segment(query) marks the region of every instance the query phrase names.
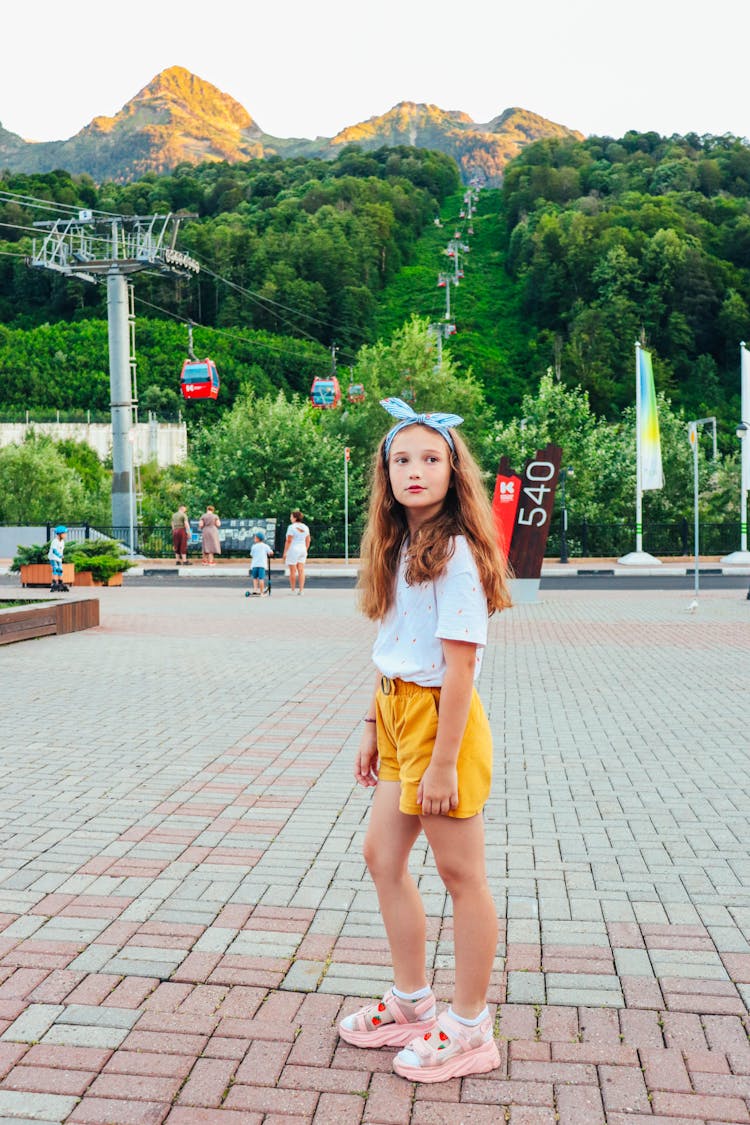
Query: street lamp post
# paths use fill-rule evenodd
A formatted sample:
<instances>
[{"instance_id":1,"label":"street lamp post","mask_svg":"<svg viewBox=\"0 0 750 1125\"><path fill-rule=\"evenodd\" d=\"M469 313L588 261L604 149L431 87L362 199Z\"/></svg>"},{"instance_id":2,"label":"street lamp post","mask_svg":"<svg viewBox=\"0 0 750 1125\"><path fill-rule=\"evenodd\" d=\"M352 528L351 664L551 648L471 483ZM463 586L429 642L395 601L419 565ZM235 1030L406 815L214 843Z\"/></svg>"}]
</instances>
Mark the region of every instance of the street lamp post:
<instances>
[{"instance_id":1,"label":"street lamp post","mask_svg":"<svg viewBox=\"0 0 750 1125\"><path fill-rule=\"evenodd\" d=\"M747 551L748 542L747 537L747 491L750 484L750 470L746 468L746 461L750 460L744 444L750 431L750 422L742 420L736 427L736 433L741 442L741 547L741 551Z\"/></svg>"},{"instance_id":2,"label":"street lamp post","mask_svg":"<svg viewBox=\"0 0 750 1125\"><path fill-rule=\"evenodd\" d=\"M743 420L736 426L736 433L741 443L741 552L747 552L747 497L750 486L750 456L746 444L750 431L750 422ZM750 587L746 599L750 601Z\"/></svg>"},{"instance_id":3,"label":"street lamp post","mask_svg":"<svg viewBox=\"0 0 750 1125\"><path fill-rule=\"evenodd\" d=\"M710 424L713 428L713 455L715 461L717 455L716 420L715 416L689 421L688 426L688 438L693 451L694 517L694 594L697 599L699 592L699 560L700 556L699 549L700 545L699 524L699 474L698 451L699 426Z\"/></svg>"},{"instance_id":4,"label":"street lamp post","mask_svg":"<svg viewBox=\"0 0 750 1125\"><path fill-rule=\"evenodd\" d=\"M566 480L574 477L574 471L572 467L567 467L560 470L561 492L561 539L560 562L566 564L569 562L567 542L568 516L566 502Z\"/></svg>"},{"instance_id":5,"label":"street lamp post","mask_svg":"<svg viewBox=\"0 0 750 1125\"><path fill-rule=\"evenodd\" d=\"M135 511L135 483L134 479L135 461L135 444L137 436L136 429L131 427L128 433L128 439L130 451L129 480L129 502L128 506L129 538L129 544L131 553L135 553L135 528L136 524Z\"/></svg>"},{"instance_id":6,"label":"street lamp post","mask_svg":"<svg viewBox=\"0 0 750 1125\"><path fill-rule=\"evenodd\" d=\"M348 469L350 458L350 448L345 446L344 455L344 530L345 552L345 564L348 565L349 561L349 527L348 504Z\"/></svg>"}]
</instances>

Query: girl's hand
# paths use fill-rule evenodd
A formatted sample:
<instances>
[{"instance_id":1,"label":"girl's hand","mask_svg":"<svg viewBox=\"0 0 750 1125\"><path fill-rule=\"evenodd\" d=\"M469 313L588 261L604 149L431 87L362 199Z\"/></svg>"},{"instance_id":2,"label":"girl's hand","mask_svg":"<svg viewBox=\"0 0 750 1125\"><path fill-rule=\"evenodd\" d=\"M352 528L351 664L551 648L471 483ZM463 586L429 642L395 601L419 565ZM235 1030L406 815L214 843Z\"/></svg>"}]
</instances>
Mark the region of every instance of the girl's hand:
<instances>
[{"instance_id":1,"label":"girl's hand","mask_svg":"<svg viewBox=\"0 0 750 1125\"><path fill-rule=\"evenodd\" d=\"M354 765L354 777L358 784L364 787L374 787L377 783L378 756L375 724L367 723L362 734Z\"/></svg>"},{"instance_id":2,"label":"girl's hand","mask_svg":"<svg viewBox=\"0 0 750 1125\"><path fill-rule=\"evenodd\" d=\"M458 790L457 771L455 766L437 764L433 760L424 772L417 791L417 803L422 805L422 815L444 815L458 807Z\"/></svg>"}]
</instances>

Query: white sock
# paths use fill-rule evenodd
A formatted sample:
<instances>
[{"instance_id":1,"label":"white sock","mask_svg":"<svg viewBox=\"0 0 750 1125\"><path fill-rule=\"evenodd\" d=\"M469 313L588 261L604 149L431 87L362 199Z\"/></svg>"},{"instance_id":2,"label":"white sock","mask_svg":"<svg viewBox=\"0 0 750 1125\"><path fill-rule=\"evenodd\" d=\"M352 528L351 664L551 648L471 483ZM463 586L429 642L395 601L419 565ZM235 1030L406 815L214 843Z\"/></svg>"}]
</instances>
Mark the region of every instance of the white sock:
<instances>
[{"instance_id":1,"label":"white sock","mask_svg":"<svg viewBox=\"0 0 750 1125\"><path fill-rule=\"evenodd\" d=\"M430 995L431 989L429 986L425 986L421 989L415 992L410 993L406 993L399 990L394 986L392 990L395 996L401 1000L412 1001L417 1001Z\"/></svg>"},{"instance_id":2,"label":"white sock","mask_svg":"<svg viewBox=\"0 0 750 1125\"><path fill-rule=\"evenodd\" d=\"M451 1006L449 1009L449 1015L459 1023L468 1027L476 1027L490 1015L487 1007L476 1017L473 1019L469 1019L457 1015Z\"/></svg>"}]
</instances>

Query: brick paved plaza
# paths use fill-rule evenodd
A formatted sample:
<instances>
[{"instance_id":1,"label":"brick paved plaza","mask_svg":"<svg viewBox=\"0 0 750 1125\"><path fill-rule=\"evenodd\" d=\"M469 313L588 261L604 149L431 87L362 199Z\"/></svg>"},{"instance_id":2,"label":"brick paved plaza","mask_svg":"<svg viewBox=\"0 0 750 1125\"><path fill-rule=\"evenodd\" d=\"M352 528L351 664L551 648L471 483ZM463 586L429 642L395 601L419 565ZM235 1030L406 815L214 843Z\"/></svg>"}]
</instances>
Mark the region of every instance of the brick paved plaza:
<instances>
[{"instance_id":1,"label":"brick paved plaza","mask_svg":"<svg viewBox=\"0 0 750 1125\"><path fill-rule=\"evenodd\" d=\"M487 813L491 878L502 926L492 990L504 1066L490 1076L417 1087L391 1074L391 1050L368 1052L338 1043L334 1022L389 982L388 958L374 892L360 856L370 795L352 784L351 763L372 679L369 655L372 626L357 617L349 590L275 591L272 599L245 599L238 589L127 588L101 591L101 628L0 648L0 1120L128 1125L265 1125L379 1123L426 1125L694 1125L750 1121L750 604L738 590L706 594L693 614L688 593L552 592L493 621L481 687L496 737L496 781ZM416 847L413 865L427 904L430 967L440 996L451 992L450 907L425 848Z\"/></svg>"}]
</instances>

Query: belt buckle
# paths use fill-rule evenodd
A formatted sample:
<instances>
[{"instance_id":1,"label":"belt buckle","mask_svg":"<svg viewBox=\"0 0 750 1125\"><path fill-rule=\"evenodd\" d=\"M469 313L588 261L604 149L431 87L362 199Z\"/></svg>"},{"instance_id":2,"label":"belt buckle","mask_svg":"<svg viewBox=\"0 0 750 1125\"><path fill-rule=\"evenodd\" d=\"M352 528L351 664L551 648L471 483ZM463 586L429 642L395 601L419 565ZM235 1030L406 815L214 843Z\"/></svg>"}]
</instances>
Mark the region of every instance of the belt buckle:
<instances>
[{"instance_id":1,"label":"belt buckle","mask_svg":"<svg viewBox=\"0 0 750 1125\"><path fill-rule=\"evenodd\" d=\"M384 675L381 675L381 690L384 695L389 695L392 691L392 683L391 679Z\"/></svg>"}]
</instances>

